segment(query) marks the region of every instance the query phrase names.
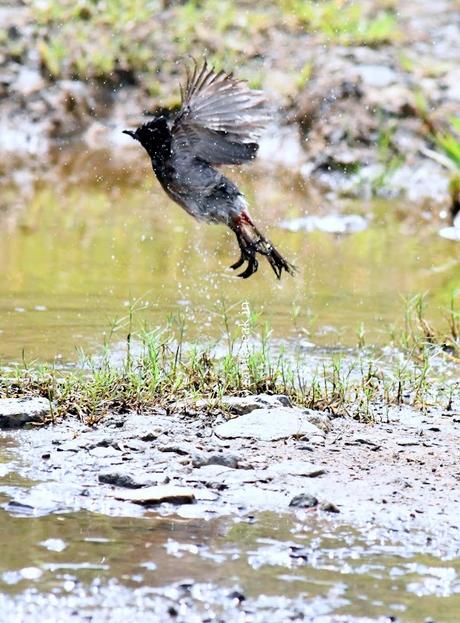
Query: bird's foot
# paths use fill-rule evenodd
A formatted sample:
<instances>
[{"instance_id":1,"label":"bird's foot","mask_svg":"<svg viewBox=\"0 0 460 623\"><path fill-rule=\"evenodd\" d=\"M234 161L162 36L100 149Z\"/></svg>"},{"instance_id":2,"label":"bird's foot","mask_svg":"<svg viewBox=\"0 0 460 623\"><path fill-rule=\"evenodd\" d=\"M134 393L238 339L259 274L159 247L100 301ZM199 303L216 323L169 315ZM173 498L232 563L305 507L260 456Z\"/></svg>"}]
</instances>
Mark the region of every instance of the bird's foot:
<instances>
[{"instance_id":1,"label":"bird's foot","mask_svg":"<svg viewBox=\"0 0 460 623\"><path fill-rule=\"evenodd\" d=\"M239 259L229 267L235 270L239 268L247 261L248 263L246 269L241 273L237 276L246 279L256 272L258 268L258 262L255 256L257 251L257 244L251 243L241 249L241 255Z\"/></svg>"}]
</instances>

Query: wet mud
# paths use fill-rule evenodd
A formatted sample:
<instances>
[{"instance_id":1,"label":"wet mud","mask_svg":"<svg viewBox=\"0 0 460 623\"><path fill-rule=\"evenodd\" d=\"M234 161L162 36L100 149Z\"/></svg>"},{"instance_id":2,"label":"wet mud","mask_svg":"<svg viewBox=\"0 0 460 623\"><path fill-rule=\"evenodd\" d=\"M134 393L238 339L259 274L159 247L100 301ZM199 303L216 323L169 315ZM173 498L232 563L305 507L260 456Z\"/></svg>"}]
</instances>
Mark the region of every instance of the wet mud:
<instances>
[{"instance_id":1,"label":"wet mud","mask_svg":"<svg viewBox=\"0 0 460 623\"><path fill-rule=\"evenodd\" d=\"M144 613L147 621L184 620L266 621L305 620L315 622L417 622L421 620L455 623L459 605L460 509L456 455L460 432L460 420L438 412L423 416L409 408L392 409L375 425L317 415L310 433L274 441L260 441L270 426L245 438L225 439L224 416L205 414L182 404L170 413L114 415L93 429L71 420L56 426L2 433L1 493L4 534L15 535L0 568L3 597L2 611L38 621L69 619L73 611L97 621L122 620L122 614ZM195 501L139 504L125 500L156 485L192 489Z\"/></svg>"}]
</instances>

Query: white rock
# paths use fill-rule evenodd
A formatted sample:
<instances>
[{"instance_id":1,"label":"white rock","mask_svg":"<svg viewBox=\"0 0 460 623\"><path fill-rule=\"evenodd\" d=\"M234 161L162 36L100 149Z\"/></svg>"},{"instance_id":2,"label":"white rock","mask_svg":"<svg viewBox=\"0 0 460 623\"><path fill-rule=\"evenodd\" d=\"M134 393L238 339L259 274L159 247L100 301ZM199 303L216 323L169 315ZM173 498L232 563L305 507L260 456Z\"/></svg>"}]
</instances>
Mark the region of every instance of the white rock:
<instances>
[{"instance_id":1,"label":"white rock","mask_svg":"<svg viewBox=\"0 0 460 623\"><path fill-rule=\"evenodd\" d=\"M20 427L30 422L35 422L41 420L50 413L50 401L41 397L35 397L33 398L10 398L0 399L0 429L5 428L15 428Z\"/></svg>"},{"instance_id":2,"label":"white rock","mask_svg":"<svg viewBox=\"0 0 460 623\"><path fill-rule=\"evenodd\" d=\"M286 408L282 407L270 409L257 409L248 414L230 420L216 427L214 431L217 436L224 438L251 438L263 441L274 441L298 435L319 435L323 436L324 432L311 423L309 413L297 408Z\"/></svg>"},{"instance_id":3,"label":"white rock","mask_svg":"<svg viewBox=\"0 0 460 623\"><path fill-rule=\"evenodd\" d=\"M124 490L115 491L113 495L117 499L125 501L129 501L140 504L158 504L164 502L170 502L178 504L195 502L195 494L193 489L184 487L165 485L160 485L131 490L122 489Z\"/></svg>"}]
</instances>

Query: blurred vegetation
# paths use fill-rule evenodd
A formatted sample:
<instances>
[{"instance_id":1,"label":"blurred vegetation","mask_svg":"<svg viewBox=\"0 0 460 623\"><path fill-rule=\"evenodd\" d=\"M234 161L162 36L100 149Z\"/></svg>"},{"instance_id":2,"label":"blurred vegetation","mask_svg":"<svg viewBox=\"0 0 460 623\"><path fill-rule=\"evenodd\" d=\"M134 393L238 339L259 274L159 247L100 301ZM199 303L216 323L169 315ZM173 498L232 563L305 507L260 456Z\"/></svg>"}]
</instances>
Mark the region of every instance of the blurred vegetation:
<instances>
[{"instance_id":1,"label":"blurred vegetation","mask_svg":"<svg viewBox=\"0 0 460 623\"><path fill-rule=\"evenodd\" d=\"M397 36L396 17L390 10L380 11L374 16L367 15L363 5L358 2L349 2L337 0L328 0L321 2L298 0L279 0L279 4L285 15L289 16L308 31L320 33L326 42L347 45L368 45L372 46L392 41Z\"/></svg>"},{"instance_id":2,"label":"blurred vegetation","mask_svg":"<svg viewBox=\"0 0 460 623\"><path fill-rule=\"evenodd\" d=\"M391 41L399 36L394 11L387 9L379 9L369 12L363 3L343 0L263 0L255 5L247 0L190 0L183 2L160 0L134 0L127 2L120 0L44 0L37 2L28 2L38 29L37 43L42 63L52 77L106 78L113 79L120 75L134 79L136 75L156 71L165 62L170 63L182 55L206 53L216 65L229 64L237 60L239 55L257 56L265 34L272 28L289 30L310 35L327 44L356 45L377 45ZM255 75L251 77L256 87L259 78Z\"/></svg>"},{"instance_id":3,"label":"blurred vegetation","mask_svg":"<svg viewBox=\"0 0 460 623\"><path fill-rule=\"evenodd\" d=\"M452 117L450 120L450 128L444 131L436 132L435 137L436 144L459 171L460 171L460 117Z\"/></svg>"}]
</instances>

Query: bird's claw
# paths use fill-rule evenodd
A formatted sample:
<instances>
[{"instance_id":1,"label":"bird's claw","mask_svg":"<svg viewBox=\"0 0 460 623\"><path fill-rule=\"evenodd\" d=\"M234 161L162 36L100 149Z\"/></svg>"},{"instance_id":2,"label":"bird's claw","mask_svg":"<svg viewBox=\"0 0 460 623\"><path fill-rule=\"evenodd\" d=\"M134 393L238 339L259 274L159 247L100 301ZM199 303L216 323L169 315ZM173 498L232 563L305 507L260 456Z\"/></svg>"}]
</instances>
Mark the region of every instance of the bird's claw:
<instances>
[{"instance_id":1,"label":"bird's claw","mask_svg":"<svg viewBox=\"0 0 460 623\"><path fill-rule=\"evenodd\" d=\"M243 264L245 260L244 254L241 254L240 258L233 264L229 267L234 270L235 270L241 267Z\"/></svg>"},{"instance_id":2,"label":"bird's claw","mask_svg":"<svg viewBox=\"0 0 460 623\"><path fill-rule=\"evenodd\" d=\"M237 276L241 278L246 279L256 272L258 268L258 262L255 256L256 250L254 245L248 245L246 248L242 249L241 255L239 259L235 263L230 266L233 270L240 268L246 260L248 263L246 269Z\"/></svg>"},{"instance_id":3,"label":"bird's claw","mask_svg":"<svg viewBox=\"0 0 460 623\"><path fill-rule=\"evenodd\" d=\"M252 257L248 259L248 264L246 268L243 272L238 275L238 277L245 279L246 279L256 272L258 268L258 261L254 258L256 257Z\"/></svg>"}]
</instances>

